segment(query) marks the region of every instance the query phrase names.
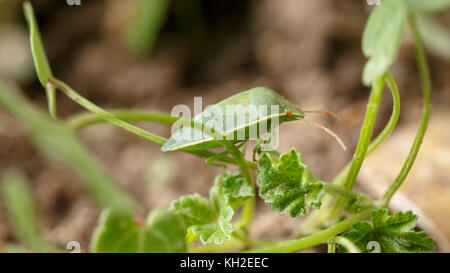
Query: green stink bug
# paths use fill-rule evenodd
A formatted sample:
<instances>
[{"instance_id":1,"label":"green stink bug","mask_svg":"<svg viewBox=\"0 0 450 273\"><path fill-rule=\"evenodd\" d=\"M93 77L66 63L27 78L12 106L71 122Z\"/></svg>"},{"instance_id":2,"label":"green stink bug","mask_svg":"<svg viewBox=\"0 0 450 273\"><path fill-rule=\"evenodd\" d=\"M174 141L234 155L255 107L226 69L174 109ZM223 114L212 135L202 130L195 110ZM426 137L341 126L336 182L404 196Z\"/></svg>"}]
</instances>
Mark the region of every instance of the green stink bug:
<instances>
[{"instance_id":1,"label":"green stink bug","mask_svg":"<svg viewBox=\"0 0 450 273\"><path fill-rule=\"evenodd\" d=\"M241 92L221 101L192 118L195 122L207 125L218 133L215 137L202 131L200 128L195 128L186 125L182 125L161 148L163 152L183 149L186 150L199 150L210 149L223 146L218 140L229 140L235 143L240 141L244 141L254 138L258 138L264 133L268 133L281 123L291 121L304 119L305 113L310 111L303 111L286 100L282 96L268 88L264 87L256 87L249 90ZM325 130L337 138L340 144L345 147L337 136L326 128L322 126L308 121L308 122ZM223 139L217 139L218 134ZM332 114L326 111L326 114Z\"/></svg>"}]
</instances>

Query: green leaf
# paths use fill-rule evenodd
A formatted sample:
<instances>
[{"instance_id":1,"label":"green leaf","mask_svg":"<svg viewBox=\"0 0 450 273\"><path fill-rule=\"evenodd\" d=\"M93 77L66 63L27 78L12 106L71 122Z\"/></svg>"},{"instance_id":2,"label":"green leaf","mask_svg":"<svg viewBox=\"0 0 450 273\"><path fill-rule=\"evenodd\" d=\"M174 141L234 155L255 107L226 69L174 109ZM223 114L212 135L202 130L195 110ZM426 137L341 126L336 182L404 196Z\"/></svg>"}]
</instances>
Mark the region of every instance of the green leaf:
<instances>
[{"instance_id":1,"label":"green leaf","mask_svg":"<svg viewBox=\"0 0 450 273\"><path fill-rule=\"evenodd\" d=\"M404 0L410 9L415 11L422 12L434 12L443 11L450 7L450 0Z\"/></svg>"},{"instance_id":2,"label":"green leaf","mask_svg":"<svg viewBox=\"0 0 450 273\"><path fill-rule=\"evenodd\" d=\"M195 225L202 225L207 224L214 221L216 217L216 214L212 207L210 201L206 198L198 194L190 195L183 196L178 200L174 201L172 204L172 208L177 215L181 216L185 223L188 228Z\"/></svg>"},{"instance_id":3,"label":"green leaf","mask_svg":"<svg viewBox=\"0 0 450 273\"><path fill-rule=\"evenodd\" d=\"M136 207L136 203L123 192L119 188L110 178L84 145L80 143L74 134L59 121L50 119L48 116L37 110L14 88L4 85L0 80L0 105L4 106L7 111L24 121L28 128L34 142L36 146L41 152L50 157L61 161L68 166L81 177L83 184L100 206L105 208L110 207L119 207L123 209L130 209Z\"/></svg>"},{"instance_id":4,"label":"green leaf","mask_svg":"<svg viewBox=\"0 0 450 273\"><path fill-rule=\"evenodd\" d=\"M161 208L152 211L149 215L146 223L142 227L138 222L134 221L131 212L115 209L108 209L103 212L99 220L99 224L94 233L91 243L91 251L97 253L178 253L186 251L185 238L185 227L181 219L170 210Z\"/></svg>"},{"instance_id":5,"label":"green leaf","mask_svg":"<svg viewBox=\"0 0 450 273\"><path fill-rule=\"evenodd\" d=\"M195 234L200 235L200 240L205 244L213 243L217 244L221 244L225 241L231 239L231 235L233 228L231 221L235 213L235 209L239 208L246 200L254 195L251 186L247 185L243 177L239 174L232 174L227 172L215 178L215 186L210 189L210 200L197 194L184 196L172 203L172 208L184 221L187 227Z\"/></svg>"},{"instance_id":6,"label":"green leaf","mask_svg":"<svg viewBox=\"0 0 450 273\"><path fill-rule=\"evenodd\" d=\"M15 170L9 170L2 176L1 193L2 199L8 212L8 215L14 227L14 233L26 248L34 252L42 252L51 251L50 247L41 236L36 214L35 211L35 204L26 177L21 173Z\"/></svg>"},{"instance_id":7,"label":"green leaf","mask_svg":"<svg viewBox=\"0 0 450 273\"><path fill-rule=\"evenodd\" d=\"M403 26L407 16L408 11L403 2L404 1L392 0L384 0L383 4L375 7L371 14L363 34L362 45L362 49L365 56L370 58L365 67L363 73L363 83L367 85L371 85L373 81L387 72L392 64L395 62L403 32Z\"/></svg>"},{"instance_id":8,"label":"green leaf","mask_svg":"<svg viewBox=\"0 0 450 273\"><path fill-rule=\"evenodd\" d=\"M218 188L222 191L221 194L228 196L228 205L235 209L239 207L249 198L253 197L254 195L253 191L253 187L247 184L245 179L239 174L232 174L226 171L225 173L216 177L215 184Z\"/></svg>"},{"instance_id":9,"label":"green leaf","mask_svg":"<svg viewBox=\"0 0 450 273\"><path fill-rule=\"evenodd\" d=\"M32 5L27 1L23 3L24 13L27 21L30 32L30 41L32 53L37 74L40 82L42 86L46 87L49 80L53 77L52 73L45 51L42 41L38 25L35 16Z\"/></svg>"},{"instance_id":10,"label":"green leaf","mask_svg":"<svg viewBox=\"0 0 450 273\"><path fill-rule=\"evenodd\" d=\"M143 229L144 233L142 248L143 252L150 253L150 252L171 253L177 253L186 252L186 242L185 244L186 228L181 218L174 214L173 210L167 209L156 209L148 217L145 229Z\"/></svg>"},{"instance_id":11,"label":"green leaf","mask_svg":"<svg viewBox=\"0 0 450 273\"><path fill-rule=\"evenodd\" d=\"M372 224L359 222L355 224L350 232L344 234L343 236L349 239L362 250L361 251L368 252L367 247L370 241L374 241L379 243L381 248L381 253L407 253L432 252L434 249L433 239L427 236L425 232L415 232L412 230L416 227L417 216L410 211L405 213L399 212L395 213L393 216L389 216L387 209L380 209L372 211ZM346 251L342 248L339 248L341 252Z\"/></svg>"},{"instance_id":12,"label":"green leaf","mask_svg":"<svg viewBox=\"0 0 450 273\"><path fill-rule=\"evenodd\" d=\"M310 206L316 208L320 208L320 199L323 194L323 184L317 181L311 171L302 160L299 153L293 148L289 153L283 154L278 158L263 153L258 165L258 172L257 183L260 188L259 193L266 203L271 204L272 208L282 214L289 212L292 217L300 217L307 214Z\"/></svg>"},{"instance_id":13,"label":"green leaf","mask_svg":"<svg viewBox=\"0 0 450 273\"><path fill-rule=\"evenodd\" d=\"M30 33L30 42L33 59L37 75L40 82L43 87L45 87L46 91L49 108L50 115L55 119L57 115L56 104L56 99L55 88L48 84L50 79L53 77L49 62L45 52L36 18L33 9L32 5L27 1L23 3L24 13L27 21Z\"/></svg>"},{"instance_id":14,"label":"green leaf","mask_svg":"<svg viewBox=\"0 0 450 273\"><path fill-rule=\"evenodd\" d=\"M133 220L131 213L126 211L110 209L107 209L101 214L98 226L94 232L91 244L91 251L98 253L106 252L115 253L127 253L138 252L138 247L139 229Z\"/></svg>"}]
</instances>

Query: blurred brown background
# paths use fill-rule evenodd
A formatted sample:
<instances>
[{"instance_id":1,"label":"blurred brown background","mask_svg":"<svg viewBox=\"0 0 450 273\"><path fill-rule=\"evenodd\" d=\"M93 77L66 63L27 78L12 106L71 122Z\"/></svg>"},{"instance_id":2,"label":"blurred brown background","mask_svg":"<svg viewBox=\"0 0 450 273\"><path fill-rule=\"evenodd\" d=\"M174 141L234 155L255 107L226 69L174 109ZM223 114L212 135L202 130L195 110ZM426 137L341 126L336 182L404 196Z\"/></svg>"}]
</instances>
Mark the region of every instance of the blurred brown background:
<instances>
[{"instance_id":1,"label":"blurred brown background","mask_svg":"<svg viewBox=\"0 0 450 273\"><path fill-rule=\"evenodd\" d=\"M304 109L323 109L336 112L341 118L339 122L323 117L310 115L309 119L324 124L338 133L350 149L345 153L330 136L303 122L282 125L280 151L285 152L295 146L320 179L329 181L349 161L356 145L369 91L361 82L361 73L365 63L360 44L365 23L372 8L365 1L297 0L253 0L193 1L190 9L180 0L173 0L153 52L150 56L137 58L124 47L124 32L136 8L136 0L81 1L83 5L70 7L63 1L40 0L33 1L46 49L55 75L92 101L104 108L133 108L169 111L177 104L193 105L193 96L202 96L204 106L214 103L237 92L261 85L274 89ZM162 153L156 145L109 125L96 125L81 131L80 136L115 180L149 210L157 206L168 206L172 200L182 195L198 192L205 195L220 169L204 164L203 160L181 153ZM19 121L0 109L0 172L12 166L21 168L31 181L38 207L38 213L47 238L63 246L70 240L80 241L83 250L87 250L90 237L100 212L78 181L78 177L64 166L41 156L32 145L25 129ZM441 54L428 51L433 81L433 109L429 129L415 165L400 192L392 202L392 210L413 210L421 216L419 226L437 239L438 251L450 251L450 84L450 59ZM358 188L377 198L397 175L412 143L421 113L421 91L412 47L406 38L402 43L398 61L391 70L400 88L402 106L400 120L394 133L365 163L358 179ZM45 92L36 79L29 52L28 35L19 0L2 0L0 4L0 77L19 83L30 100L45 112L46 106ZM294 236L302 220L280 217L259 199L253 229L254 235L275 238ZM15 241L4 209L0 201L0 244ZM392 104L390 96L386 90L375 131L379 133L391 114ZM83 109L59 93L58 100L59 116L66 117ZM143 128L167 137L171 134L169 126L141 123ZM450 31L450 12L436 15L440 23ZM200 9L191 11L195 2ZM186 18L180 16L184 12L190 15Z\"/></svg>"}]
</instances>

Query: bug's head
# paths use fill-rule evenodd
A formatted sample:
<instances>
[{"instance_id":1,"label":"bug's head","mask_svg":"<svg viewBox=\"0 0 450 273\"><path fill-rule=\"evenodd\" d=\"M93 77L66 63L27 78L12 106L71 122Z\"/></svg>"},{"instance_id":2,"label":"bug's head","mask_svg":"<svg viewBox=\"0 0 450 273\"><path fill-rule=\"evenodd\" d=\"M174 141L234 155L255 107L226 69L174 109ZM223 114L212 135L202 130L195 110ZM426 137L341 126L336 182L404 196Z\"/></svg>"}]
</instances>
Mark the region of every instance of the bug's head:
<instances>
[{"instance_id":1,"label":"bug's head","mask_svg":"<svg viewBox=\"0 0 450 273\"><path fill-rule=\"evenodd\" d=\"M289 102L285 100L284 101L281 106L283 110L286 114L286 116L285 116L287 121L300 120L304 118L305 114L302 110L297 107Z\"/></svg>"},{"instance_id":2,"label":"bug's head","mask_svg":"<svg viewBox=\"0 0 450 273\"><path fill-rule=\"evenodd\" d=\"M305 114L304 112L284 98L279 94L272 90L266 87L257 87L250 89L250 93L251 99L255 105L264 105L269 107L274 106L278 106L277 110L279 114L285 114L281 116L280 122L299 120L304 118Z\"/></svg>"}]
</instances>

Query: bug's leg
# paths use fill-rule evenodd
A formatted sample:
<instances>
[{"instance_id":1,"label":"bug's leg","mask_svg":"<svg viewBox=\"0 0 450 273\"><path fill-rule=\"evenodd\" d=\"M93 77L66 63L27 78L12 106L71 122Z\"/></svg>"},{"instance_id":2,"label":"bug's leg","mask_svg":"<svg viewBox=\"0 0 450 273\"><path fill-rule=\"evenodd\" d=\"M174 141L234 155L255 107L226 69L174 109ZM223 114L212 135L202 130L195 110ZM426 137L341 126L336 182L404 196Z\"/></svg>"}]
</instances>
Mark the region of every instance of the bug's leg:
<instances>
[{"instance_id":1,"label":"bug's leg","mask_svg":"<svg viewBox=\"0 0 450 273\"><path fill-rule=\"evenodd\" d=\"M261 146L262 140L259 138L258 137L256 145L253 150L252 159L255 163L257 161L256 157L257 153L259 155L261 153L261 149L260 144Z\"/></svg>"},{"instance_id":2,"label":"bug's leg","mask_svg":"<svg viewBox=\"0 0 450 273\"><path fill-rule=\"evenodd\" d=\"M227 151L223 151L225 152L220 153L205 159L205 163L209 165L226 169L227 167L227 165L226 164L216 163L215 161L223 157L228 155L230 153Z\"/></svg>"}]
</instances>

